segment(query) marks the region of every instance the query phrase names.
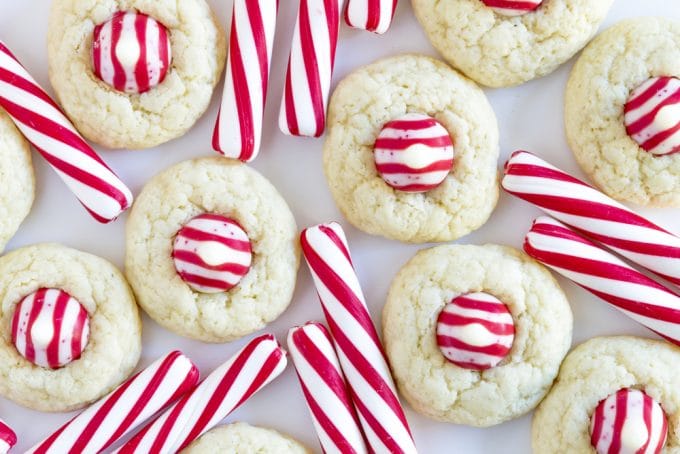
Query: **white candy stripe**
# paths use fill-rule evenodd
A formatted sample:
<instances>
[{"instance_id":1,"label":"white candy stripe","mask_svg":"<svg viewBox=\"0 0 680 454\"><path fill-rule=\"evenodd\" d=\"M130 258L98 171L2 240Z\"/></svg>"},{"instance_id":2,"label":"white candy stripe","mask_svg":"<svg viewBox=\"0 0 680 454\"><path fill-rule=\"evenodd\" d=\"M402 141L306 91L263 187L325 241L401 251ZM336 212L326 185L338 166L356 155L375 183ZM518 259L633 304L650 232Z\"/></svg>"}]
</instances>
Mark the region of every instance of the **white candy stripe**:
<instances>
[{"instance_id":1,"label":"white candy stripe","mask_svg":"<svg viewBox=\"0 0 680 454\"><path fill-rule=\"evenodd\" d=\"M188 358L179 352L175 351L156 361L141 372L128 380L111 393L81 413L50 436L29 450L28 454L69 453L97 453L103 451L161 409L191 389L198 382L199 371Z\"/></svg>"},{"instance_id":2,"label":"white candy stripe","mask_svg":"<svg viewBox=\"0 0 680 454\"><path fill-rule=\"evenodd\" d=\"M234 0L229 53L222 101L213 136L213 149L226 156L248 162L256 158L260 148L264 108L266 98L278 6L278 0Z\"/></svg>"},{"instance_id":3,"label":"white candy stripe","mask_svg":"<svg viewBox=\"0 0 680 454\"><path fill-rule=\"evenodd\" d=\"M0 41L0 104L12 118L19 129L55 170L88 211L100 222L110 222L131 205L132 199L130 191L106 165L90 146L86 143L54 103L13 56L5 45Z\"/></svg>"},{"instance_id":4,"label":"white candy stripe","mask_svg":"<svg viewBox=\"0 0 680 454\"><path fill-rule=\"evenodd\" d=\"M348 0L345 15L345 20L348 25L352 27L369 31L380 34L385 33L390 27L397 5L397 0Z\"/></svg>"},{"instance_id":5,"label":"white candy stripe","mask_svg":"<svg viewBox=\"0 0 680 454\"><path fill-rule=\"evenodd\" d=\"M298 375L323 451L327 454L335 454L368 453L353 405L350 394L341 371L339 361L331 344L329 335L322 325L309 322L306 326L290 329L288 336L288 347Z\"/></svg>"},{"instance_id":6,"label":"white candy stripe","mask_svg":"<svg viewBox=\"0 0 680 454\"><path fill-rule=\"evenodd\" d=\"M351 388L354 403L370 448L376 453L415 453L416 451L403 410L399 402L381 344L367 308L365 299L351 261L345 235L339 224L332 223L309 228L303 231L301 238L302 249L308 264L335 343L337 354L344 373Z\"/></svg>"}]
</instances>

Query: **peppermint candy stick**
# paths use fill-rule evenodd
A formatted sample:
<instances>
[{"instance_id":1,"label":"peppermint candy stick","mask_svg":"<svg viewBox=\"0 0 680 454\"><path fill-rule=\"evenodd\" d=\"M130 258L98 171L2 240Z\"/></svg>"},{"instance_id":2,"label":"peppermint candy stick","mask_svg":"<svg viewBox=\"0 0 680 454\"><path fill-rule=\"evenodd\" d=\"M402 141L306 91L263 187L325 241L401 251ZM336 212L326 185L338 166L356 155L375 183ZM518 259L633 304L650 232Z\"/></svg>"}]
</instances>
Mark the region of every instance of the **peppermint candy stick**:
<instances>
[{"instance_id":1,"label":"peppermint candy stick","mask_svg":"<svg viewBox=\"0 0 680 454\"><path fill-rule=\"evenodd\" d=\"M147 419L195 386L199 377L199 371L190 360L180 352L174 351L153 363L137 375L129 379L108 395L81 413L50 436L29 450L30 454L49 453L99 453L133 430Z\"/></svg>"},{"instance_id":2,"label":"peppermint candy stick","mask_svg":"<svg viewBox=\"0 0 680 454\"><path fill-rule=\"evenodd\" d=\"M171 453L178 452L217 424L230 413L283 372L287 363L285 352L278 344L273 335L268 334L256 338L238 352L229 360L214 371L191 392L178 401L121 447L116 453Z\"/></svg>"},{"instance_id":3,"label":"peppermint candy stick","mask_svg":"<svg viewBox=\"0 0 680 454\"><path fill-rule=\"evenodd\" d=\"M317 137L322 135L325 128L325 119L337 45L341 10L343 0L301 0L293 37L279 119L279 128L287 135Z\"/></svg>"},{"instance_id":4,"label":"peppermint candy stick","mask_svg":"<svg viewBox=\"0 0 680 454\"><path fill-rule=\"evenodd\" d=\"M267 89L278 7L278 0L234 0L229 52L222 103L213 134L213 149L226 156L248 162L256 158L260 147L264 109L267 93Z\"/></svg>"},{"instance_id":5,"label":"peppermint candy stick","mask_svg":"<svg viewBox=\"0 0 680 454\"><path fill-rule=\"evenodd\" d=\"M35 81L4 44L0 40L0 104L8 113L18 128L57 173L82 204L97 221L104 223L112 221L132 204L132 196L130 191L79 134L58 107Z\"/></svg>"},{"instance_id":6,"label":"peppermint candy stick","mask_svg":"<svg viewBox=\"0 0 680 454\"><path fill-rule=\"evenodd\" d=\"M17 442L17 437L15 433L4 421L0 420L0 454L6 454Z\"/></svg>"},{"instance_id":7,"label":"peppermint candy stick","mask_svg":"<svg viewBox=\"0 0 680 454\"><path fill-rule=\"evenodd\" d=\"M680 286L680 239L657 225L644 218L585 183L554 167L531 153L520 151L513 154L505 166L505 175L502 181L502 185L506 191L541 208L555 218L579 230L612 250L675 284Z\"/></svg>"},{"instance_id":8,"label":"peppermint candy stick","mask_svg":"<svg viewBox=\"0 0 680 454\"><path fill-rule=\"evenodd\" d=\"M379 34L385 33L390 27L397 6L398 0L348 0L347 6L345 12L345 22L351 27L365 30Z\"/></svg>"},{"instance_id":9,"label":"peppermint candy stick","mask_svg":"<svg viewBox=\"0 0 680 454\"><path fill-rule=\"evenodd\" d=\"M368 453L351 398L329 335L325 327L317 323L309 323L301 327L292 328L288 335L288 347L323 451L327 454L339 454Z\"/></svg>"},{"instance_id":10,"label":"peppermint candy stick","mask_svg":"<svg viewBox=\"0 0 680 454\"><path fill-rule=\"evenodd\" d=\"M303 231L301 238L303 252L310 269L337 351L340 363L351 389L354 403L370 448L377 453L415 453L416 449L410 433L407 421L397 395L384 352L366 305L365 299L352 263L345 234L338 223L333 223L311 227Z\"/></svg>"},{"instance_id":11,"label":"peppermint candy stick","mask_svg":"<svg viewBox=\"0 0 680 454\"><path fill-rule=\"evenodd\" d=\"M524 249L529 255L615 307L636 321L647 327L674 344L680 345L680 297L668 289L637 271L619 259L557 221L547 217L537 218L525 239Z\"/></svg>"}]
</instances>

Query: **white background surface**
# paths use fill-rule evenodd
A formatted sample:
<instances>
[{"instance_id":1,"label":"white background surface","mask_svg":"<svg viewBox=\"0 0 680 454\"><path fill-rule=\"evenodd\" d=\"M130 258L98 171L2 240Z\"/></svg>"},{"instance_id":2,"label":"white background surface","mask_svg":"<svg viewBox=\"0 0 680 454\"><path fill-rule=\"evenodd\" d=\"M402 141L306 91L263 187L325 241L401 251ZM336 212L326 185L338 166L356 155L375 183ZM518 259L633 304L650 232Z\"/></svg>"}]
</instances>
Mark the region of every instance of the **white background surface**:
<instances>
[{"instance_id":1,"label":"white background surface","mask_svg":"<svg viewBox=\"0 0 680 454\"><path fill-rule=\"evenodd\" d=\"M321 163L322 139L288 138L278 131L277 119L297 2L281 0L262 150L253 166L270 179L288 201L300 227L336 219L345 225L357 269L375 321L379 323L380 313L392 277L416 251L427 246L402 244L361 233L344 221L334 204L324 180ZM572 61L552 75L513 89L486 90L498 118L501 134L501 166L511 151L520 148L534 151L563 169L584 178L566 144L562 123L563 92ZM7 250L38 242L54 241L105 257L122 268L124 257L124 229L126 214L112 225L100 226L90 217L40 157L34 154L38 190L33 210ZM530 415L490 429L475 429L430 421L407 408L407 413L420 453L530 453ZM418 52L436 56L413 15L409 0L401 0L392 28L383 37L342 26L338 50L334 85L352 70L378 58L405 52ZM105 159L132 188L136 195L151 176L170 165L189 158L213 155L210 142L221 91L221 84L207 113L186 136L157 148L143 151L102 151ZM292 365L282 376L227 418L280 429L320 452ZM47 75L46 34L49 1L0 1L0 36L40 83L51 92ZM607 305L564 279L559 280L569 297L575 317L574 344L598 335L621 334L654 336ZM205 375L253 337L224 345L210 345L179 338L144 317L144 346L140 368L172 349L180 349L191 357ZM459 242L473 244L496 243L518 247L538 210L503 193L498 206L488 224ZM20 437L17 453L33 445L69 419L73 414L42 414L24 409L0 398L0 415L14 427ZM293 302L286 313L268 327L282 342L289 327L310 320L323 320L308 271L303 264ZM628 16L659 15L680 19L679 0L617 0L602 27L606 27ZM675 232L680 232L679 210L643 210L648 216ZM223 24L228 24L232 1L209 0Z\"/></svg>"}]
</instances>

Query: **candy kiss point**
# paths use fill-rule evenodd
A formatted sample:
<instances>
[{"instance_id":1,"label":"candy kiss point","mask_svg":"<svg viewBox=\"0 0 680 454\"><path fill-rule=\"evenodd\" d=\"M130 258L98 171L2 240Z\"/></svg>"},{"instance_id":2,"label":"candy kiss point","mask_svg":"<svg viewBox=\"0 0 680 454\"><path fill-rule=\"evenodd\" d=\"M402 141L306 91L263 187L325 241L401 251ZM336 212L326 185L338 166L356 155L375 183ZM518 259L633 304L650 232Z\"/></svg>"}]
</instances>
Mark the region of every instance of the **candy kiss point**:
<instances>
[{"instance_id":1,"label":"candy kiss point","mask_svg":"<svg viewBox=\"0 0 680 454\"><path fill-rule=\"evenodd\" d=\"M205 263L211 266L217 266L228 262L231 252L229 248L221 243L213 241L207 241L201 243L197 248L196 253Z\"/></svg>"}]
</instances>

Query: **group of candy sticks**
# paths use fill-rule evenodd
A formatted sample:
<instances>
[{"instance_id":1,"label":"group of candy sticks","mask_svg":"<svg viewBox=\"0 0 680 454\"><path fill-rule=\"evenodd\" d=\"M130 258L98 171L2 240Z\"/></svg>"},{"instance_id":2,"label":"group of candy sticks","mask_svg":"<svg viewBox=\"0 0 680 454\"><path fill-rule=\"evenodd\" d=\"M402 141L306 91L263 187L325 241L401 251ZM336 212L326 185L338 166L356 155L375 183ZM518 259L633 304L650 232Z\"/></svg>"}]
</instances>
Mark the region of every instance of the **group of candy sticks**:
<instances>
[{"instance_id":1,"label":"group of candy sticks","mask_svg":"<svg viewBox=\"0 0 680 454\"><path fill-rule=\"evenodd\" d=\"M230 42L223 96L213 135L213 149L226 156L248 162L256 158L260 144L279 0L234 0ZM344 0L300 0L287 69L279 118L279 127L286 135L318 137L323 133L337 45L341 12ZM376 33L385 33L390 26L398 0L348 0L345 16L348 25Z\"/></svg>"},{"instance_id":2,"label":"group of candy sticks","mask_svg":"<svg viewBox=\"0 0 680 454\"><path fill-rule=\"evenodd\" d=\"M289 330L288 345L323 451L327 453L417 453L405 415L398 398L384 352L369 313L359 281L353 266L345 234L338 223L330 223L307 228L301 235L302 250L311 272L330 332L318 323L312 323Z\"/></svg>"},{"instance_id":3,"label":"group of candy sticks","mask_svg":"<svg viewBox=\"0 0 680 454\"><path fill-rule=\"evenodd\" d=\"M643 274L600 246L607 248L680 287L680 238L639 215L590 186L528 152L519 151L513 154L506 165L502 185L506 191L539 207L553 217L538 217L526 237L524 249L531 256L605 301L674 344L680 345L680 295Z\"/></svg>"}]
</instances>

